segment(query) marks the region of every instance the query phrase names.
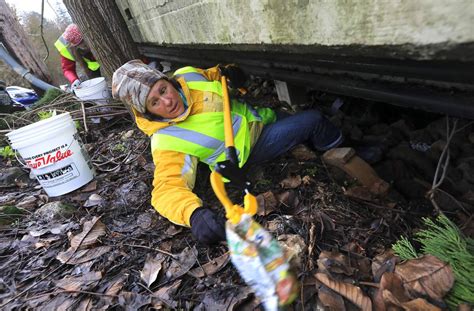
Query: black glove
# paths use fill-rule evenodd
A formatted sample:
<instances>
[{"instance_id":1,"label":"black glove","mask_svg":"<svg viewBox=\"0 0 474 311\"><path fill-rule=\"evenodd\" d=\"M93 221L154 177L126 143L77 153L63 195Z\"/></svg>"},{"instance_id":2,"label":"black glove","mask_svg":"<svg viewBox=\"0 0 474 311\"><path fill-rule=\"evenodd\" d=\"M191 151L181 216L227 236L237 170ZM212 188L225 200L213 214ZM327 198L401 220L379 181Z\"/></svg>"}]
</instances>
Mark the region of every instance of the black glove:
<instances>
[{"instance_id":1,"label":"black glove","mask_svg":"<svg viewBox=\"0 0 474 311\"><path fill-rule=\"evenodd\" d=\"M225 220L210 209L201 207L195 210L192 214L190 219L191 229L193 236L200 242L204 244L214 244L220 241L224 241L226 237L225 234Z\"/></svg>"},{"instance_id":2,"label":"black glove","mask_svg":"<svg viewBox=\"0 0 474 311\"><path fill-rule=\"evenodd\" d=\"M240 67L231 64L225 66L219 65L219 67L221 74L227 77L229 83L229 87L235 89L242 88L244 87L247 80L247 76Z\"/></svg>"}]
</instances>

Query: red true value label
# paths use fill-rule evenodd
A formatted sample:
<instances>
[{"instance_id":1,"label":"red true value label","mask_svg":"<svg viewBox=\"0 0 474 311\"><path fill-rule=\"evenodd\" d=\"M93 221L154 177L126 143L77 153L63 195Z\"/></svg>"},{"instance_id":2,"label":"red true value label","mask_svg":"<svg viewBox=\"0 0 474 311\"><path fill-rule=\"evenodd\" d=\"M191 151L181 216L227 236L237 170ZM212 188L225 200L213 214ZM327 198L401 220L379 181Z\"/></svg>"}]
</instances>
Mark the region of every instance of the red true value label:
<instances>
[{"instance_id":1,"label":"red true value label","mask_svg":"<svg viewBox=\"0 0 474 311\"><path fill-rule=\"evenodd\" d=\"M56 151L56 153L51 153L38 157L33 160L26 160L26 164L31 168L35 169L44 167L57 162L66 158L70 157L74 153L69 149L61 153L61 150Z\"/></svg>"}]
</instances>

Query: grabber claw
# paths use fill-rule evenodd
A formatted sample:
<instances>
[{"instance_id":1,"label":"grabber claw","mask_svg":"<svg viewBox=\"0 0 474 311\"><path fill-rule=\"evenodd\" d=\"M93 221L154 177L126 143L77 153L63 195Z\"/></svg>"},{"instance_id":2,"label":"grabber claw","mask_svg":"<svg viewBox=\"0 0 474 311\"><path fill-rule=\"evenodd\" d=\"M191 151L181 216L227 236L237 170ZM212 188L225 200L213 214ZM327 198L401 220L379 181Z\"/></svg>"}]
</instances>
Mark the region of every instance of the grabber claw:
<instances>
[{"instance_id":1,"label":"grabber claw","mask_svg":"<svg viewBox=\"0 0 474 311\"><path fill-rule=\"evenodd\" d=\"M226 210L226 218L234 225L240 222L241 216L245 213L244 209L239 205L232 203L228 197L226 192L224 183L222 179L222 175L214 170L210 176L211 185L217 197Z\"/></svg>"},{"instance_id":2,"label":"grabber claw","mask_svg":"<svg viewBox=\"0 0 474 311\"><path fill-rule=\"evenodd\" d=\"M257 213L258 207L258 203L256 197L249 192L247 192L244 197L244 211L245 213L250 215L253 216Z\"/></svg>"}]
</instances>

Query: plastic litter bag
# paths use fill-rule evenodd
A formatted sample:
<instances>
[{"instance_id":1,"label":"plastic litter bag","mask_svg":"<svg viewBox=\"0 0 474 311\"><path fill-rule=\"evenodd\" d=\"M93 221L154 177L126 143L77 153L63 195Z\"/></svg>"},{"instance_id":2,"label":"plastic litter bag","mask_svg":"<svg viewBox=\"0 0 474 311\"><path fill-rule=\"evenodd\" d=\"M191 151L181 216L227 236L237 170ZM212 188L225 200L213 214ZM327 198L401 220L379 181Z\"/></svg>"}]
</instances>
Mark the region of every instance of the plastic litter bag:
<instances>
[{"instance_id":1,"label":"plastic litter bag","mask_svg":"<svg viewBox=\"0 0 474 311\"><path fill-rule=\"evenodd\" d=\"M255 292L257 297L262 301L266 310L278 310L279 306L291 303L296 297L298 290L297 280L289 270L289 265L277 241L264 229L247 214L243 214L238 224L234 225L228 221L226 224L226 231L228 244L231 255L231 260L245 282L251 286Z\"/></svg>"}]
</instances>

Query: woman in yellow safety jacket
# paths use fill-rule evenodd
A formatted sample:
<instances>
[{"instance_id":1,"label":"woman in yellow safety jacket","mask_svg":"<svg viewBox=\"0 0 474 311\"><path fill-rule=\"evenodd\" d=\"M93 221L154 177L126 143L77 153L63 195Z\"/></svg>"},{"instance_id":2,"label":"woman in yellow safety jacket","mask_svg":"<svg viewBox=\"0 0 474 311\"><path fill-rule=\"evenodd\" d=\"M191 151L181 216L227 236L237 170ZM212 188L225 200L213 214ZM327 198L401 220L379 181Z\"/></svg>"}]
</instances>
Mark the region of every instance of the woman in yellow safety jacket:
<instances>
[{"instance_id":1,"label":"woman in yellow safety jacket","mask_svg":"<svg viewBox=\"0 0 474 311\"><path fill-rule=\"evenodd\" d=\"M176 224L189 227L198 241L209 244L225 239L224 220L208 207L203 207L202 201L193 191L196 175L196 166L199 161L207 164L212 168L218 162L225 159L224 149L223 108L222 92L220 80L222 74L229 78L229 85L234 88L242 87L245 82L245 74L236 66L218 66L205 70L192 67L185 67L177 70L171 78L137 60L131 60L121 67L113 74L112 95L131 107L135 115L137 126L151 138L151 147L155 168L152 195L152 205L160 214ZM304 113L277 118L275 112L268 108L255 109L247 104L233 100L231 106L236 148L240 167L273 159L300 143L310 141L315 149L324 150L337 146L342 140L341 132L316 110L309 110Z\"/></svg>"}]
</instances>

